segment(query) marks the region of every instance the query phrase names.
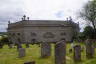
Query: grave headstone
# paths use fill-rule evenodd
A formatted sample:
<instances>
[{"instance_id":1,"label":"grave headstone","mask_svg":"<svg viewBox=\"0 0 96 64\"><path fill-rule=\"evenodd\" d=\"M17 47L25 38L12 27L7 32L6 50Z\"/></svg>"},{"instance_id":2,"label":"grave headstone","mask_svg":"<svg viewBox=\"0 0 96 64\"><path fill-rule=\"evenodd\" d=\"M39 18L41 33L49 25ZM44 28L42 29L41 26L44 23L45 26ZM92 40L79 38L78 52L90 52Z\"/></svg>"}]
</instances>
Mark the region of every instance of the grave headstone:
<instances>
[{"instance_id":1,"label":"grave headstone","mask_svg":"<svg viewBox=\"0 0 96 64\"><path fill-rule=\"evenodd\" d=\"M94 56L94 48L93 44L92 39L87 39L86 42L86 57L89 58L93 58Z\"/></svg>"},{"instance_id":2,"label":"grave headstone","mask_svg":"<svg viewBox=\"0 0 96 64\"><path fill-rule=\"evenodd\" d=\"M56 43L55 48L55 64L66 64L66 44L65 40L63 40L61 41Z\"/></svg>"},{"instance_id":3,"label":"grave headstone","mask_svg":"<svg viewBox=\"0 0 96 64\"><path fill-rule=\"evenodd\" d=\"M79 45L75 45L74 48L74 61L81 61L81 46Z\"/></svg>"},{"instance_id":4,"label":"grave headstone","mask_svg":"<svg viewBox=\"0 0 96 64\"><path fill-rule=\"evenodd\" d=\"M46 58L44 57L49 57L51 54L51 44L48 42L42 42L41 45L41 57Z\"/></svg>"},{"instance_id":5,"label":"grave headstone","mask_svg":"<svg viewBox=\"0 0 96 64\"><path fill-rule=\"evenodd\" d=\"M19 48L18 53L19 51L19 58L26 56L25 55L25 49L23 48Z\"/></svg>"}]
</instances>

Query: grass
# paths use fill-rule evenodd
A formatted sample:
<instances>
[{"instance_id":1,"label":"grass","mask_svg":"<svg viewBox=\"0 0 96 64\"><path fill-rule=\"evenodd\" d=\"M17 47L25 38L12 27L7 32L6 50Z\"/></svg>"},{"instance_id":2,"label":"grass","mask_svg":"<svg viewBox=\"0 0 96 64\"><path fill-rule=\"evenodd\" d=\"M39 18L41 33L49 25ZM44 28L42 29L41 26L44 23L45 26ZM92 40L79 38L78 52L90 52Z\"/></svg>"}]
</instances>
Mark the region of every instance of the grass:
<instances>
[{"instance_id":1,"label":"grass","mask_svg":"<svg viewBox=\"0 0 96 64\"><path fill-rule=\"evenodd\" d=\"M52 45L52 55L48 58L43 58L45 59L41 58L40 57L40 47L37 45L30 45L30 48L26 48L26 56L22 58L18 58L18 50L17 52L16 48L9 49L7 45L5 45L3 49L0 49L0 64L24 64L24 62L29 61L36 61L36 64L54 64L54 45ZM67 56L66 54L67 63L65 64L96 64L96 53L93 59L87 59L85 53L85 51L82 52L82 61L77 63L74 63L73 58L73 53L69 53L68 51L70 47L70 44L67 44L67 49L66 47L67 51ZM25 48L24 44L23 47L24 48ZM81 45L83 46L82 43Z\"/></svg>"}]
</instances>

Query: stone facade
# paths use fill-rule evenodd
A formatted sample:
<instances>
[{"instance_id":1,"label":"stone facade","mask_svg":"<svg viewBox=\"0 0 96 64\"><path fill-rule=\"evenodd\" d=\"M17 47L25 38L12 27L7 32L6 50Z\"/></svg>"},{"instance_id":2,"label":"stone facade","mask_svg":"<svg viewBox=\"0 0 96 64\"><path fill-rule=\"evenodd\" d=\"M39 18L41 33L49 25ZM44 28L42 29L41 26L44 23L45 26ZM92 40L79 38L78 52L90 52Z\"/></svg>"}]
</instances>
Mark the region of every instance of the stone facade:
<instances>
[{"instance_id":1,"label":"stone facade","mask_svg":"<svg viewBox=\"0 0 96 64\"><path fill-rule=\"evenodd\" d=\"M71 41L72 37L76 34L75 33L79 31L79 27L78 24L77 24L72 21L68 21L54 20L24 20L14 23L10 23L9 21L8 28L8 30L7 28L9 35L10 42L11 41L15 43L19 43L17 42L22 43L26 43L41 42L56 42L61 40L64 39L67 41Z\"/></svg>"}]
</instances>

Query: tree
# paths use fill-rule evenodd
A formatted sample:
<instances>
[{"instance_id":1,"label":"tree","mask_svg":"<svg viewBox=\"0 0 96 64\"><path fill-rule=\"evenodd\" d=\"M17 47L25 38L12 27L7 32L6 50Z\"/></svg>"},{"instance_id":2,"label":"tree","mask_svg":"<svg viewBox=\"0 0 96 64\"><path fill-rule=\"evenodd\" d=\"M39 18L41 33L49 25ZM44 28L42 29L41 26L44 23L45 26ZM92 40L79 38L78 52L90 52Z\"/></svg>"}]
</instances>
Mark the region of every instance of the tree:
<instances>
[{"instance_id":1,"label":"tree","mask_svg":"<svg viewBox=\"0 0 96 64\"><path fill-rule=\"evenodd\" d=\"M94 30L93 27L89 26L86 26L84 29L83 34L87 40L87 38L93 39L93 35L94 35L93 32L94 34Z\"/></svg>"},{"instance_id":2,"label":"tree","mask_svg":"<svg viewBox=\"0 0 96 64\"><path fill-rule=\"evenodd\" d=\"M91 0L93 1L90 1L85 5L83 9L80 13L80 17L81 17L85 20L90 22L92 24L94 31L93 35L94 33L94 36L92 37L96 38L95 35L96 37L96 28L95 24L96 20L96 0Z\"/></svg>"},{"instance_id":3,"label":"tree","mask_svg":"<svg viewBox=\"0 0 96 64\"><path fill-rule=\"evenodd\" d=\"M8 37L2 37L1 42L5 43L3 44L8 44L9 42Z\"/></svg>"},{"instance_id":4,"label":"tree","mask_svg":"<svg viewBox=\"0 0 96 64\"><path fill-rule=\"evenodd\" d=\"M83 32L79 32L78 36L77 37L79 42L84 42L86 39L85 34L84 36Z\"/></svg>"}]
</instances>

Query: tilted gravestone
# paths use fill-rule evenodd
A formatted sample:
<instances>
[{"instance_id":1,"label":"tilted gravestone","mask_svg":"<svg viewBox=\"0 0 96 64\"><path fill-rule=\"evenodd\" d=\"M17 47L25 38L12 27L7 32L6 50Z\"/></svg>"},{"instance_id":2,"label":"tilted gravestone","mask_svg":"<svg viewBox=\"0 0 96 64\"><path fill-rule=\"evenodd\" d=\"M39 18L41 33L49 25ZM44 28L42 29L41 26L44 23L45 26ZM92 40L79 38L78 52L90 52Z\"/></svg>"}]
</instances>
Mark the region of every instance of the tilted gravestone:
<instances>
[{"instance_id":1,"label":"tilted gravestone","mask_svg":"<svg viewBox=\"0 0 96 64\"><path fill-rule=\"evenodd\" d=\"M43 57L49 57L51 54L51 44L48 42L42 42L41 45L41 57L45 58Z\"/></svg>"},{"instance_id":2,"label":"tilted gravestone","mask_svg":"<svg viewBox=\"0 0 96 64\"><path fill-rule=\"evenodd\" d=\"M79 45L75 45L74 48L74 61L81 61L81 46Z\"/></svg>"},{"instance_id":3,"label":"tilted gravestone","mask_svg":"<svg viewBox=\"0 0 96 64\"><path fill-rule=\"evenodd\" d=\"M19 51L19 58L26 56L25 55L25 49L23 48L19 48L18 53Z\"/></svg>"},{"instance_id":4,"label":"tilted gravestone","mask_svg":"<svg viewBox=\"0 0 96 64\"><path fill-rule=\"evenodd\" d=\"M94 56L94 48L93 44L92 39L87 39L86 42L86 57L89 58L93 58Z\"/></svg>"},{"instance_id":5,"label":"tilted gravestone","mask_svg":"<svg viewBox=\"0 0 96 64\"><path fill-rule=\"evenodd\" d=\"M66 44L65 40L63 40L61 41L56 43L55 48L55 64L66 64Z\"/></svg>"}]
</instances>

